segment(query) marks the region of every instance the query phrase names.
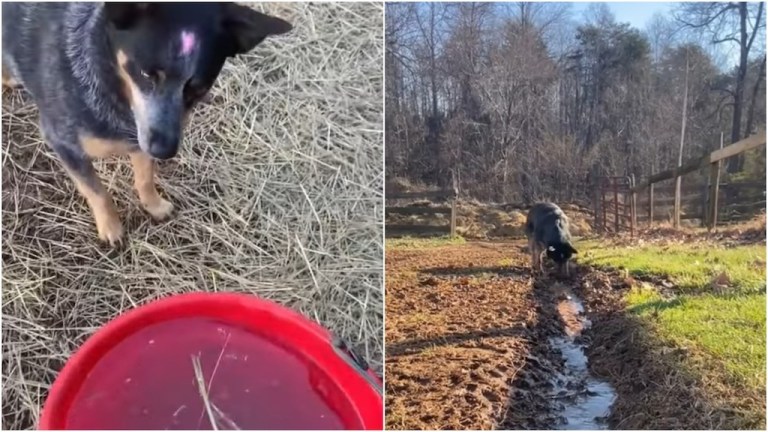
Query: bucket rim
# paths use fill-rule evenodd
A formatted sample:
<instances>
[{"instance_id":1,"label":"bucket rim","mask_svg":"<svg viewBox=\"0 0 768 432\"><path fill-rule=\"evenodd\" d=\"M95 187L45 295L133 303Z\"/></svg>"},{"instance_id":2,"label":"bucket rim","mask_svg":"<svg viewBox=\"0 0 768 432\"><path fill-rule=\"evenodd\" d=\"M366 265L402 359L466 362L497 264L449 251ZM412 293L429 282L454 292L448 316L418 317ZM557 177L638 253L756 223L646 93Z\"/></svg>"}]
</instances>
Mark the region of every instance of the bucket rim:
<instances>
[{"instance_id":1,"label":"bucket rim","mask_svg":"<svg viewBox=\"0 0 768 432\"><path fill-rule=\"evenodd\" d=\"M38 426L39 430L60 430L65 428L67 415L89 373L109 351L137 332L154 324L184 318L207 317L221 320L228 324L242 326L254 333L256 325L233 319L232 311L265 320L274 327L282 327L278 337L266 337L311 362L336 384L342 396L351 407L363 430L381 430L383 426L383 396L370 384L369 379L380 382L380 378L368 369L368 380L336 351L333 335L323 327L291 309L252 294L212 292L179 293L155 299L122 313L99 328L70 356L53 383L43 406Z\"/></svg>"}]
</instances>

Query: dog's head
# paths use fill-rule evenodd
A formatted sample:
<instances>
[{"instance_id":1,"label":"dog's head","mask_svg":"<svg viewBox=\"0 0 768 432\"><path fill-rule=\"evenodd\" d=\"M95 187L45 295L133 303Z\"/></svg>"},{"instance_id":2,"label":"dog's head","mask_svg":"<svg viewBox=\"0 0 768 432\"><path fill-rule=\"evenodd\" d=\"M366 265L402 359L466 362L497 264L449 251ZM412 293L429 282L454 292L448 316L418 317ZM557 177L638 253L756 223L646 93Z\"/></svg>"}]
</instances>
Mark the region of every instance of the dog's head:
<instances>
[{"instance_id":1,"label":"dog's head","mask_svg":"<svg viewBox=\"0 0 768 432\"><path fill-rule=\"evenodd\" d=\"M578 253L576 249L569 243L565 242L566 243L560 243L549 245L546 250L547 257L557 263L560 264L567 262L573 255Z\"/></svg>"},{"instance_id":2,"label":"dog's head","mask_svg":"<svg viewBox=\"0 0 768 432\"><path fill-rule=\"evenodd\" d=\"M208 92L221 70L226 59L251 50L268 36L286 33L292 26L283 20L260 13L250 8L232 3L121 3L104 2L104 12L108 27L108 36L116 60L118 73L135 118L140 149L158 159L169 159L177 153L181 141L184 118L191 108Z\"/></svg>"}]
</instances>

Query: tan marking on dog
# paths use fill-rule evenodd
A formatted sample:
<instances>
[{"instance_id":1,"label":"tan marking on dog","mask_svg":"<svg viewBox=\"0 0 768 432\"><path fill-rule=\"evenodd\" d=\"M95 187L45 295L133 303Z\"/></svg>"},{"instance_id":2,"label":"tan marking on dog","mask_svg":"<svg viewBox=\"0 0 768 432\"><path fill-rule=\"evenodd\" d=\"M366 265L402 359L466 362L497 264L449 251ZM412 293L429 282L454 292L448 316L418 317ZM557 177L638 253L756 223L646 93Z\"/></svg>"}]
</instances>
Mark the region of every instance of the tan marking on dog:
<instances>
[{"instance_id":1,"label":"tan marking on dog","mask_svg":"<svg viewBox=\"0 0 768 432\"><path fill-rule=\"evenodd\" d=\"M10 75L5 68L2 68L2 84L4 87L11 88L17 88L21 86L20 82Z\"/></svg>"},{"instance_id":2,"label":"tan marking on dog","mask_svg":"<svg viewBox=\"0 0 768 432\"><path fill-rule=\"evenodd\" d=\"M136 145L133 145L126 141L118 140L113 140L103 139L81 135L80 140L81 146L84 152L91 158L105 158L114 155L126 155L131 151L136 149Z\"/></svg>"},{"instance_id":3,"label":"tan marking on dog","mask_svg":"<svg viewBox=\"0 0 768 432\"><path fill-rule=\"evenodd\" d=\"M133 167L134 175L134 184L142 204L146 211L156 220L163 220L170 216L173 210L173 205L158 194L154 181L154 162L149 156L142 152L138 151L130 153L131 162Z\"/></svg>"},{"instance_id":4,"label":"tan marking on dog","mask_svg":"<svg viewBox=\"0 0 768 432\"><path fill-rule=\"evenodd\" d=\"M532 262L531 264L533 273L543 273L543 264L541 256L544 250L544 248L541 244L537 242L532 237L527 240L530 254L531 252L531 257Z\"/></svg>"},{"instance_id":5,"label":"tan marking on dog","mask_svg":"<svg viewBox=\"0 0 768 432\"><path fill-rule=\"evenodd\" d=\"M94 218L99 238L113 246L121 242L123 235L123 229L121 221L113 202L111 195L96 178L97 185L96 189L92 188L88 185L77 175L68 170L66 170L73 180L78 190L85 199L91 210Z\"/></svg>"},{"instance_id":6,"label":"tan marking on dog","mask_svg":"<svg viewBox=\"0 0 768 432\"><path fill-rule=\"evenodd\" d=\"M128 58L122 50L118 50L117 54L118 70L119 75L124 85L124 91L128 99L133 111L138 124L146 124L146 109L143 96L139 88L124 67L128 63Z\"/></svg>"}]
</instances>

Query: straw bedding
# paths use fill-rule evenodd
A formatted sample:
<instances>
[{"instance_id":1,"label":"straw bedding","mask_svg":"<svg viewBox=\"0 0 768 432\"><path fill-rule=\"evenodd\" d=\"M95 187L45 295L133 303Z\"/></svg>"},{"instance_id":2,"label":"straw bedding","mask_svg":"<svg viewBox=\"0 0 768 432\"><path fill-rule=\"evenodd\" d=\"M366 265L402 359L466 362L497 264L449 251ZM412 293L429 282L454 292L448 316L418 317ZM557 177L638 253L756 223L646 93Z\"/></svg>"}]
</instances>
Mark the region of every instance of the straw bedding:
<instances>
[{"instance_id":1,"label":"straw bedding","mask_svg":"<svg viewBox=\"0 0 768 432\"><path fill-rule=\"evenodd\" d=\"M213 91L211 102L198 108L188 126L182 153L174 160L160 164L157 177L161 191L176 207L176 216L167 222L156 223L138 207L128 160L116 158L97 162L101 179L113 195L127 232L126 244L118 250L99 244L90 212L50 149L42 142L37 125L37 111L23 91L3 91L2 116L2 303L3 429L33 429L48 389L68 356L101 325L127 309L170 294L199 291L228 291L252 293L294 308L343 336L380 371L382 359L383 187L382 152L382 5L373 3L270 3L253 7L291 21L295 27L291 33L268 40L248 55L228 63Z\"/></svg>"}]
</instances>

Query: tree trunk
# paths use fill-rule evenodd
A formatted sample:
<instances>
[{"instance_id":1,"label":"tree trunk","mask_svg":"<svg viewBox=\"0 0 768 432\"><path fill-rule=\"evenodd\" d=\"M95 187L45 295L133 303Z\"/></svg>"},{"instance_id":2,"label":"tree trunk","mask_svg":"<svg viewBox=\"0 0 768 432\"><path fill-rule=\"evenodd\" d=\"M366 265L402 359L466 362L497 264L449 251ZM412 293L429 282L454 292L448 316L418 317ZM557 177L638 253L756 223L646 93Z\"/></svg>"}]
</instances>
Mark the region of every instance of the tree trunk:
<instances>
[{"instance_id":1,"label":"tree trunk","mask_svg":"<svg viewBox=\"0 0 768 432\"><path fill-rule=\"evenodd\" d=\"M754 114L756 102L760 87L765 77L766 60L766 56L764 56L757 76L755 84L752 91L752 95L750 105L748 111L745 131L744 134L744 138L748 137L752 133L753 129L754 119Z\"/></svg>"},{"instance_id":2,"label":"tree trunk","mask_svg":"<svg viewBox=\"0 0 768 432\"><path fill-rule=\"evenodd\" d=\"M738 3L740 19L740 58L736 81L736 85L734 97L733 117L731 135L731 143L735 143L741 139L741 127L744 86L748 63L748 51L749 53L747 26L748 26L748 11L746 1ZM743 164L743 155L738 155L729 159L727 169L728 173L735 173L741 171Z\"/></svg>"},{"instance_id":3,"label":"tree trunk","mask_svg":"<svg viewBox=\"0 0 768 432\"><path fill-rule=\"evenodd\" d=\"M687 110L688 88L688 57L686 52L686 65L685 84L683 105L682 122L680 144L678 160L678 167L682 166L685 134L686 130ZM680 228L681 198L681 184L682 176L678 176L676 179L675 198L674 205L674 228Z\"/></svg>"}]
</instances>

